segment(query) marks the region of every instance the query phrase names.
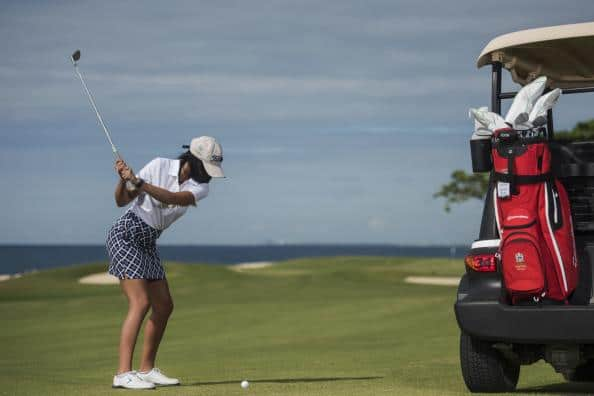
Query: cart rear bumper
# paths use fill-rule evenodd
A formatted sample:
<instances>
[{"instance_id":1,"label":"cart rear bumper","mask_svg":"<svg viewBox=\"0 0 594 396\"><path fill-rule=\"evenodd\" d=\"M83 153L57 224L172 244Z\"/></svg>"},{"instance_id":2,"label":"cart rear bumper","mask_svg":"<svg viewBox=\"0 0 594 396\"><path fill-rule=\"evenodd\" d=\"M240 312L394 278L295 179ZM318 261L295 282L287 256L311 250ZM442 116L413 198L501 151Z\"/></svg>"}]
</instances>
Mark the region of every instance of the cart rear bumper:
<instances>
[{"instance_id":1,"label":"cart rear bumper","mask_svg":"<svg viewBox=\"0 0 594 396\"><path fill-rule=\"evenodd\" d=\"M461 330L473 336L481 339L513 343L543 344L564 343L594 344L594 305L578 306L565 305L543 306L513 306L505 305L495 301L478 301L470 302L458 301L455 305L456 319Z\"/></svg>"}]
</instances>

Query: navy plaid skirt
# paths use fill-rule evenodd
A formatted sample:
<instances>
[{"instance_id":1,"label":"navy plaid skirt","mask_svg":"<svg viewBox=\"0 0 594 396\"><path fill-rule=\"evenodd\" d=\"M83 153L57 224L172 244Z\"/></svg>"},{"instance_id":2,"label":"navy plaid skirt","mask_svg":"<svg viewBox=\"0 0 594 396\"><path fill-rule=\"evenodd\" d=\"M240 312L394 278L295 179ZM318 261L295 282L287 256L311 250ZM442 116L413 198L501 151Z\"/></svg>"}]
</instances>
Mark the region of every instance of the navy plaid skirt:
<instances>
[{"instance_id":1,"label":"navy plaid skirt","mask_svg":"<svg viewBox=\"0 0 594 396\"><path fill-rule=\"evenodd\" d=\"M156 280L165 279L165 272L160 260L156 245L156 241L162 232L150 226L143 221L135 214L129 210L117 220L108 233L106 245L110 263L108 272L120 279L139 279Z\"/></svg>"}]
</instances>

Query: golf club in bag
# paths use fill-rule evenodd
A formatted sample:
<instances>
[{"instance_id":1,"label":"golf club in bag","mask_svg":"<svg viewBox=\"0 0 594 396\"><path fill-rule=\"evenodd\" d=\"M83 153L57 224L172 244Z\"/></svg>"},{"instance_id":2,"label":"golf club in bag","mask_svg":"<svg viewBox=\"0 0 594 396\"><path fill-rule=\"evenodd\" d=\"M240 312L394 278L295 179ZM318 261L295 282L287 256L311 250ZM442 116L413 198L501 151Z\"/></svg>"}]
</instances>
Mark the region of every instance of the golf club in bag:
<instances>
[{"instance_id":1,"label":"golf club in bag","mask_svg":"<svg viewBox=\"0 0 594 396\"><path fill-rule=\"evenodd\" d=\"M111 146L112 151L116 159L124 161L123 160L111 138L110 134L98 110L93 97L85 82L85 81L78 67L78 62L80 59L81 54L80 50L76 50L71 56L71 60L73 64L76 73L81 82L85 92L88 98L100 124L106 136L108 141ZM127 190L132 191L136 189L134 185L127 180L126 185Z\"/></svg>"}]
</instances>

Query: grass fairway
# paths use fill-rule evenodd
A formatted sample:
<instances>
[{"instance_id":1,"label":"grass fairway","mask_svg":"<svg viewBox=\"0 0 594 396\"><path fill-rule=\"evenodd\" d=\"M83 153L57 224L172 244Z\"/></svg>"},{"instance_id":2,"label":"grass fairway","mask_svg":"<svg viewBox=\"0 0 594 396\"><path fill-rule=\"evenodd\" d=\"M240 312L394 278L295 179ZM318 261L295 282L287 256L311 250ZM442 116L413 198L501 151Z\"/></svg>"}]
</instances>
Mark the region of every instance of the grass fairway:
<instances>
[{"instance_id":1,"label":"grass fairway","mask_svg":"<svg viewBox=\"0 0 594 396\"><path fill-rule=\"evenodd\" d=\"M160 351L158 364L165 372L181 378L183 386L157 389L156 393L190 395L454 395L467 393L460 374L458 359L458 330L452 310L456 287L408 285L402 281L407 275L459 275L463 270L461 260L386 258L324 258L289 261L273 267L238 272L219 266L167 264L167 272L176 306ZM85 275L102 271L106 265L98 264L37 273L0 283L0 394L47 395L97 395L130 393L111 389L111 378L116 368L119 327L127 305L117 286L78 285L77 279ZM566 384L549 366L539 364L522 369L518 394L587 392L594 393L594 388L586 389ZM240 389L241 379L250 379L249 390Z\"/></svg>"}]
</instances>

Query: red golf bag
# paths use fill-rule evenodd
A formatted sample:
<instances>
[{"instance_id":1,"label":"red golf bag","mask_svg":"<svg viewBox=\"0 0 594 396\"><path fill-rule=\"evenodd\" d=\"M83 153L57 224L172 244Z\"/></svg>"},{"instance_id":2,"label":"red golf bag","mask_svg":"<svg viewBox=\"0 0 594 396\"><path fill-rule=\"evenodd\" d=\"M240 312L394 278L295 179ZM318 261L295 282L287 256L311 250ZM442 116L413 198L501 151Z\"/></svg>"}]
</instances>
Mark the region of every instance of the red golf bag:
<instances>
[{"instance_id":1,"label":"red golf bag","mask_svg":"<svg viewBox=\"0 0 594 396\"><path fill-rule=\"evenodd\" d=\"M569 201L564 186L551 174L551 154L546 139L542 137L522 137L520 133L511 129L497 130L493 136L492 156L496 185L493 196L497 223L500 236L500 244L499 251L504 283L513 303L528 300L538 301L544 298L559 301L566 301L576 287L578 280L578 268Z\"/></svg>"}]
</instances>

